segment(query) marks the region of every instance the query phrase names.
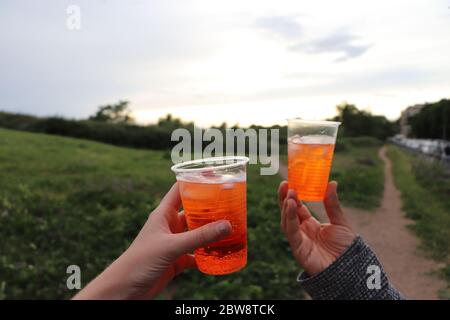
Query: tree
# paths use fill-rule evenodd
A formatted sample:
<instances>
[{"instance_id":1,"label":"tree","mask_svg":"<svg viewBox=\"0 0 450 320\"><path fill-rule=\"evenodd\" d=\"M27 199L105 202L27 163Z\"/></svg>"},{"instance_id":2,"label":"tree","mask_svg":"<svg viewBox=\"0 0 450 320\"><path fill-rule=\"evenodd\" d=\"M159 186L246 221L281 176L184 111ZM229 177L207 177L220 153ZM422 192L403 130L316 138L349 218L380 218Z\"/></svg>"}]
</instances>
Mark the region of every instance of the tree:
<instances>
[{"instance_id":1,"label":"tree","mask_svg":"<svg viewBox=\"0 0 450 320\"><path fill-rule=\"evenodd\" d=\"M427 103L420 111L420 112L412 117L409 122L411 126L413 136L418 138L433 139L450 139L450 99L444 99L433 103Z\"/></svg>"},{"instance_id":2,"label":"tree","mask_svg":"<svg viewBox=\"0 0 450 320\"><path fill-rule=\"evenodd\" d=\"M176 118L171 115L172 114L167 114L165 118L160 118L157 123L157 126L169 131L172 131L178 128L185 128L192 131L194 128L194 123L192 122L183 122L180 118Z\"/></svg>"},{"instance_id":3,"label":"tree","mask_svg":"<svg viewBox=\"0 0 450 320\"><path fill-rule=\"evenodd\" d=\"M118 103L110 105L100 106L97 111L95 115L89 117L89 120L101 122L116 123L125 123L127 124L134 123L134 119L131 115L131 111L129 107L129 101L119 101Z\"/></svg>"},{"instance_id":4,"label":"tree","mask_svg":"<svg viewBox=\"0 0 450 320\"><path fill-rule=\"evenodd\" d=\"M396 132L396 123L389 121L385 116L374 116L369 111L363 110L359 110L355 105L345 102L337 106L337 116L333 118L333 120L342 122L342 128L339 130L341 135L352 137L361 136L371 136L383 140L390 136L394 135Z\"/></svg>"}]
</instances>

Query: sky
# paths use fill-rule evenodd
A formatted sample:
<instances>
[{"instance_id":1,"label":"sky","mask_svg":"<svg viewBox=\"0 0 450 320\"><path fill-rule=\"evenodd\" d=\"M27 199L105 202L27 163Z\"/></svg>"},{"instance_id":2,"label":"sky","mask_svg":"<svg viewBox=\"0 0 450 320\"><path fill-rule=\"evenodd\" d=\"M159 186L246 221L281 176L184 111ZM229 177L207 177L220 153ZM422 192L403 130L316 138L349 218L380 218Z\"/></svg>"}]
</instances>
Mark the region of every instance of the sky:
<instances>
[{"instance_id":1,"label":"sky","mask_svg":"<svg viewBox=\"0 0 450 320\"><path fill-rule=\"evenodd\" d=\"M405 107L418 103L431 102L450 97L450 0L304 1L226 0L159 0L111 0L57 1L1 0L0 5L0 110L46 116L55 115L73 118L85 118L94 113L99 106L127 99L138 123L152 123L169 113L202 126L224 123L245 125L256 124L284 124L287 118L323 119L333 116L337 105L345 101L395 120ZM79 28L73 29L68 24L74 17L73 5L79 10Z\"/></svg>"}]
</instances>

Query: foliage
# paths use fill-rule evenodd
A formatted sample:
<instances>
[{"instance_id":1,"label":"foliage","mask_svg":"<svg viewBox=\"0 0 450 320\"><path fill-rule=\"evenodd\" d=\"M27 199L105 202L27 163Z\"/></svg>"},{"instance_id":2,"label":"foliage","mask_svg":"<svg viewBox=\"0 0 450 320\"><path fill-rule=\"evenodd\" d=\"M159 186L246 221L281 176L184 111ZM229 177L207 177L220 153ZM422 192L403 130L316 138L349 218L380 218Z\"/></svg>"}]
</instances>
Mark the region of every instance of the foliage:
<instances>
[{"instance_id":1,"label":"foliage","mask_svg":"<svg viewBox=\"0 0 450 320\"><path fill-rule=\"evenodd\" d=\"M395 134L397 129L395 123L390 121L383 116L375 116L367 111L357 109L355 105L343 103L337 106L337 111L338 115L331 120L342 122L342 126L339 130L339 136L351 137L364 136L371 136L383 140Z\"/></svg>"},{"instance_id":2,"label":"foliage","mask_svg":"<svg viewBox=\"0 0 450 320\"><path fill-rule=\"evenodd\" d=\"M56 117L41 118L25 115L0 112L0 127L35 132L60 135L65 136L92 140L121 146L159 150L167 150L173 147L177 142L171 142L172 131L179 128L186 128L192 135L194 128L194 122L187 123L168 114L165 118L160 118L156 124L144 126L133 124L127 101L121 101L116 104L99 107L98 112L87 120L74 120ZM341 143L343 137L352 137L356 139L350 143L373 144L375 140L367 140L371 138L382 140L395 133L395 124L380 116L373 116L369 112L357 110L355 106L345 104L337 107L339 115L332 120L343 122L343 127L339 130L336 150L340 151L348 147ZM268 142L271 138L271 129L278 129L281 150L287 143L287 126L276 125L269 127L253 125L249 129L268 129ZM224 122L221 126L212 128L219 129L223 134L228 127ZM246 151L250 150L246 142ZM239 126L233 126L229 128L235 129ZM204 145L210 143L205 141Z\"/></svg>"},{"instance_id":3,"label":"foliage","mask_svg":"<svg viewBox=\"0 0 450 320\"><path fill-rule=\"evenodd\" d=\"M383 142L377 138L365 136L362 136L358 137L340 137L336 140L335 151L336 152L340 152L348 150L353 147L361 147L363 148L368 147L366 148L375 147L381 147L383 144Z\"/></svg>"},{"instance_id":4,"label":"foliage","mask_svg":"<svg viewBox=\"0 0 450 320\"><path fill-rule=\"evenodd\" d=\"M96 143L53 136L24 133L0 129L0 236L3 240L0 244L0 280L3 298L67 298L75 293L66 289L66 268L73 263L81 267L83 286L110 263L125 249L144 223L149 212L156 206L164 191L168 189L174 178L169 172L169 162L162 158L162 153L153 151L128 150Z\"/></svg>"},{"instance_id":5,"label":"foliage","mask_svg":"<svg viewBox=\"0 0 450 320\"><path fill-rule=\"evenodd\" d=\"M378 151L381 143L378 139L362 137L360 138L340 138L336 148L341 144L341 148L334 156L331 175L331 179L336 180L338 184L339 195L343 203L349 206L367 209L373 209L379 206L384 187L383 165L378 156Z\"/></svg>"},{"instance_id":6,"label":"foliage","mask_svg":"<svg viewBox=\"0 0 450 320\"><path fill-rule=\"evenodd\" d=\"M52 134L85 139L107 143L115 145L158 150L168 149L177 143L171 141L172 128L168 126L156 124L156 125L141 126L127 123L116 123L86 120L71 120L58 117L40 118L25 115L0 112L0 127L42 133ZM189 124L184 124L177 119L173 119L174 122L189 127Z\"/></svg>"},{"instance_id":7,"label":"foliage","mask_svg":"<svg viewBox=\"0 0 450 320\"><path fill-rule=\"evenodd\" d=\"M450 99L442 99L441 101L434 103L429 103L424 106L419 113L413 116L409 121L411 125L411 134L417 138L436 139L450 139Z\"/></svg>"},{"instance_id":8,"label":"foliage","mask_svg":"<svg viewBox=\"0 0 450 320\"><path fill-rule=\"evenodd\" d=\"M165 118L160 118L157 123L158 127L159 127L169 132L171 132L176 129L181 128L186 128L193 132L194 128L194 123L190 122L188 123L184 123L181 119L177 118L174 118L171 114L167 114Z\"/></svg>"},{"instance_id":9,"label":"foliage","mask_svg":"<svg viewBox=\"0 0 450 320\"><path fill-rule=\"evenodd\" d=\"M89 120L102 122L119 123L133 123L134 121L133 117L131 116L131 112L129 108L129 101L119 101L118 103L110 105L100 106L96 114L90 117Z\"/></svg>"}]
</instances>

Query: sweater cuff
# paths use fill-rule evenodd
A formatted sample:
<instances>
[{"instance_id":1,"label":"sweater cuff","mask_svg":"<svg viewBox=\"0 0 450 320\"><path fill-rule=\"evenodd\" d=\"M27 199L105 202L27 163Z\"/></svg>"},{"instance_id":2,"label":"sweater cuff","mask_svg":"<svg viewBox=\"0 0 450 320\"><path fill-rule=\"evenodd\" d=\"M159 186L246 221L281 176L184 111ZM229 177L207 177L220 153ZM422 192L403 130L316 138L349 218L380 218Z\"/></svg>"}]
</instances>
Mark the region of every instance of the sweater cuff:
<instances>
[{"instance_id":1,"label":"sweater cuff","mask_svg":"<svg viewBox=\"0 0 450 320\"><path fill-rule=\"evenodd\" d=\"M354 300L375 299L404 299L399 292L398 292L390 285L385 272L381 264L372 250L368 247L360 236L357 236L351 245L329 266L324 270L316 275L311 277L305 271L297 278L301 285L313 299L333 300L336 299Z\"/></svg>"}]
</instances>

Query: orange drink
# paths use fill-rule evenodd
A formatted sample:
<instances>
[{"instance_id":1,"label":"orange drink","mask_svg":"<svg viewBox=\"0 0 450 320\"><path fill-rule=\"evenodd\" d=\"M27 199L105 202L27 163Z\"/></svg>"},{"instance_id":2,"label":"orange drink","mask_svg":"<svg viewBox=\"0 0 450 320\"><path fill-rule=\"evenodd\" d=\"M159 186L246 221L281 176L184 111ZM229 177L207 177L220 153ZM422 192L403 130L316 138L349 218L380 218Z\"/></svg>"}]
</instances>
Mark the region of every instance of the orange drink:
<instances>
[{"instance_id":1,"label":"orange drink","mask_svg":"<svg viewBox=\"0 0 450 320\"><path fill-rule=\"evenodd\" d=\"M211 222L219 220L228 220L232 226L232 231L231 235L206 247L197 249L194 253L199 270L207 274L220 275L235 272L245 267L247 260L247 229L246 222L247 218L246 203L246 164L249 158L241 157L222 157L197 160L187 162L173 166L172 170L176 173L180 189L180 193L189 231Z\"/></svg>"},{"instance_id":2,"label":"orange drink","mask_svg":"<svg viewBox=\"0 0 450 320\"><path fill-rule=\"evenodd\" d=\"M288 132L288 180L289 188L296 190L299 199L306 201L322 201L325 195L331 168L337 131L339 123L335 122L321 121L307 121L294 119L289 121Z\"/></svg>"}]
</instances>

